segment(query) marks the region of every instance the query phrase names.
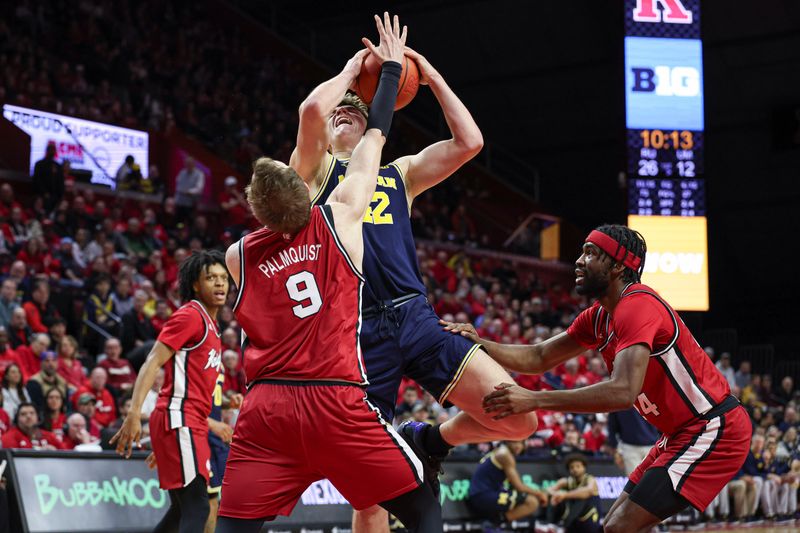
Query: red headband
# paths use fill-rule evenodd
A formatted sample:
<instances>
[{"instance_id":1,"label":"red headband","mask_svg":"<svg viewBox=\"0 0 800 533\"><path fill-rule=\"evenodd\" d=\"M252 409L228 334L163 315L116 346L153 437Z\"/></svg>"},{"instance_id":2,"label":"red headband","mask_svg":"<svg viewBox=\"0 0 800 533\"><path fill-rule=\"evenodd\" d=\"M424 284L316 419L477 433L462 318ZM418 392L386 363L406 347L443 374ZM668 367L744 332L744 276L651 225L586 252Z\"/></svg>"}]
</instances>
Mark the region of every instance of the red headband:
<instances>
[{"instance_id":1,"label":"red headband","mask_svg":"<svg viewBox=\"0 0 800 533\"><path fill-rule=\"evenodd\" d=\"M618 262L622 262L623 265L637 272L641 263L641 259L630 252L616 240L603 232L593 230L586 239L585 242L590 242L597 246L611 257Z\"/></svg>"}]
</instances>

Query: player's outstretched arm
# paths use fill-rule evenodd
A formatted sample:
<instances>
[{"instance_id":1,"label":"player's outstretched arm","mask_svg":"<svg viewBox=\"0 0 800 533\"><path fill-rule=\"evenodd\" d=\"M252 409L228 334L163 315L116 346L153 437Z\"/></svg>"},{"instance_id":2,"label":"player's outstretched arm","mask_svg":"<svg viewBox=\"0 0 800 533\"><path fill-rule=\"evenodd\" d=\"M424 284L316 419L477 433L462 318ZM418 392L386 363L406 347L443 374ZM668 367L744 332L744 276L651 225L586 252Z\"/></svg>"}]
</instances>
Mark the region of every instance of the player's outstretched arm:
<instances>
[{"instance_id":1,"label":"player's outstretched arm","mask_svg":"<svg viewBox=\"0 0 800 533\"><path fill-rule=\"evenodd\" d=\"M382 19L376 15L375 19L381 43L377 47L367 39L363 39L364 44L376 57L382 66L380 79L372 105L366 132L354 150L346 174L346 179L339 184L326 202L331 205L338 233L349 255L356 265L360 265L363 252L363 242L361 236L362 221L376 188L381 154L391 123L394 105L396 100L407 30L404 26L401 31L398 16L391 20L387 12Z\"/></svg>"},{"instance_id":2,"label":"player's outstretched arm","mask_svg":"<svg viewBox=\"0 0 800 533\"><path fill-rule=\"evenodd\" d=\"M174 351L160 341L156 342L139 372L133 390L131 407L120 429L110 440L110 444L116 444L116 452L129 458L133 450L134 442L138 446L141 435L141 408L148 391L152 388L158 374L159 369L174 355Z\"/></svg>"},{"instance_id":3,"label":"player's outstretched arm","mask_svg":"<svg viewBox=\"0 0 800 533\"><path fill-rule=\"evenodd\" d=\"M299 110L299 124L296 145L290 159L290 165L313 190L322 177L321 169L326 167L328 156L327 149L330 143L328 127L328 118L342 100L347 90L353 83L360 71L364 59L368 53L368 49L362 49L349 60L341 72L329 80L317 86L301 104Z\"/></svg>"},{"instance_id":4,"label":"player's outstretched arm","mask_svg":"<svg viewBox=\"0 0 800 533\"><path fill-rule=\"evenodd\" d=\"M529 412L539 409L584 413L610 412L631 408L641 391L651 354L650 348L640 343L623 349L615 357L612 373L609 380L577 389L557 391L532 391L511 383L502 383L496 386L494 391L486 396L483 401L483 407L485 412L493 415L494 419L501 419L514 414Z\"/></svg>"},{"instance_id":5,"label":"player's outstretched arm","mask_svg":"<svg viewBox=\"0 0 800 533\"><path fill-rule=\"evenodd\" d=\"M410 48L406 48L406 55L415 60L420 70L420 83L428 85L439 102L452 137L446 140L435 143L427 147L417 154L400 158L398 163L405 172L405 182L408 195L412 199L445 179L478 154L483 146L483 136L477 124L466 107L445 81L441 74L431 65L425 57Z\"/></svg>"},{"instance_id":6,"label":"player's outstretched arm","mask_svg":"<svg viewBox=\"0 0 800 533\"><path fill-rule=\"evenodd\" d=\"M481 344L490 356L499 364L508 370L525 374L540 374L556 366L561 363L586 351L585 347L580 344L565 332L562 333L535 345L514 345L502 344L480 338L472 324L449 322L440 319L440 323L446 331L463 336L476 343Z\"/></svg>"}]
</instances>

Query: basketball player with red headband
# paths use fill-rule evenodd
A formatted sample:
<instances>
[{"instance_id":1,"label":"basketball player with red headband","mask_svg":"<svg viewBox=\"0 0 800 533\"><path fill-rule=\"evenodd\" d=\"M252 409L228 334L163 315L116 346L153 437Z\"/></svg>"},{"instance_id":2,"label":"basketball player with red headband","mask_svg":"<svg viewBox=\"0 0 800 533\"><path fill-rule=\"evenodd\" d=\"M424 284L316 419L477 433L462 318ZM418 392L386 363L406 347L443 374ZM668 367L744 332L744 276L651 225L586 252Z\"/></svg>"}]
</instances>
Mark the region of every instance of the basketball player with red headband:
<instances>
[{"instance_id":1,"label":"basketball player with red headband","mask_svg":"<svg viewBox=\"0 0 800 533\"><path fill-rule=\"evenodd\" d=\"M490 356L507 369L521 373L540 374L591 348L600 351L610 372L610 380L578 389L558 391L533 391L505 382L484 398L484 409L498 418L539 409L573 412L606 412L627 409L632 405L663 434L645 459L630 476L624 491L610 509L604 521L605 532L626 532L645 531L690 505L702 511L741 467L747 455L752 429L747 413L730 391L728 384L671 306L651 288L641 283L646 254L646 243L641 234L625 226L604 224L590 233L576 262L576 284L578 293L596 299L593 305L582 312L565 332L535 345L503 345L480 339L470 324L445 323L445 328L484 345Z\"/></svg>"}]
</instances>

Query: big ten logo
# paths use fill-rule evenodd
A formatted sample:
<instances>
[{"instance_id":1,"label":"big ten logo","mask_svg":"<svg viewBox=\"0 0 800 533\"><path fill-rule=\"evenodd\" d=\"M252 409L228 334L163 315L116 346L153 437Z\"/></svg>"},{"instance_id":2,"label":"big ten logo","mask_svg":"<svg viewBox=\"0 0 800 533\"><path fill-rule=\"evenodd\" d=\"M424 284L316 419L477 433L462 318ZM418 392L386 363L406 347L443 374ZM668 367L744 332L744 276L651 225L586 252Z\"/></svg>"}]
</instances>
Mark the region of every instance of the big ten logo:
<instances>
[{"instance_id":1,"label":"big ten logo","mask_svg":"<svg viewBox=\"0 0 800 533\"><path fill-rule=\"evenodd\" d=\"M700 72L696 68L685 66L669 67L664 65L652 67L631 67L633 78L632 92L653 93L659 96L693 97L700 94Z\"/></svg>"},{"instance_id":2,"label":"big ten logo","mask_svg":"<svg viewBox=\"0 0 800 533\"><path fill-rule=\"evenodd\" d=\"M683 5L681 0L637 0L632 16L635 21L639 22L643 22L679 24L691 24L693 20L693 13ZM661 9L656 9L656 4L660 5Z\"/></svg>"}]
</instances>

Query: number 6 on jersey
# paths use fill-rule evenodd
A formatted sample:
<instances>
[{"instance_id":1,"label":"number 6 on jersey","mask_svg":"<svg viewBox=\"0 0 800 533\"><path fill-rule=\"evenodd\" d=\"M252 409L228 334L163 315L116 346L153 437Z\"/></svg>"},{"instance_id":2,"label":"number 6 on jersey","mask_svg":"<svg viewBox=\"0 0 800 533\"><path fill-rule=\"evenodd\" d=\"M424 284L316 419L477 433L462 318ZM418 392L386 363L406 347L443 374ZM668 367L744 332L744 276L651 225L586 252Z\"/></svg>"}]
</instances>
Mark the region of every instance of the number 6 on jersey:
<instances>
[{"instance_id":1,"label":"number 6 on jersey","mask_svg":"<svg viewBox=\"0 0 800 533\"><path fill-rule=\"evenodd\" d=\"M320 293L314 277L312 273L307 271L303 271L289 277L286 282L286 288L290 298L299 303L292 308L294 314L301 319L312 315L318 312L322 305L322 301ZM301 285L305 287L300 289ZM307 305L303 304L308 301Z\"/></svg>"}]
</instances>

